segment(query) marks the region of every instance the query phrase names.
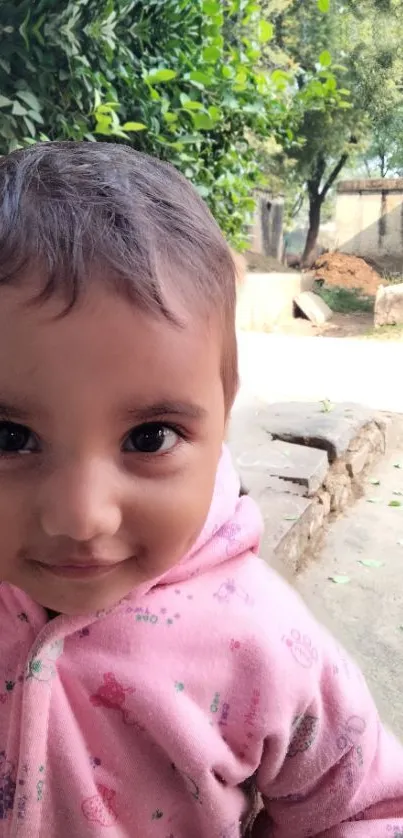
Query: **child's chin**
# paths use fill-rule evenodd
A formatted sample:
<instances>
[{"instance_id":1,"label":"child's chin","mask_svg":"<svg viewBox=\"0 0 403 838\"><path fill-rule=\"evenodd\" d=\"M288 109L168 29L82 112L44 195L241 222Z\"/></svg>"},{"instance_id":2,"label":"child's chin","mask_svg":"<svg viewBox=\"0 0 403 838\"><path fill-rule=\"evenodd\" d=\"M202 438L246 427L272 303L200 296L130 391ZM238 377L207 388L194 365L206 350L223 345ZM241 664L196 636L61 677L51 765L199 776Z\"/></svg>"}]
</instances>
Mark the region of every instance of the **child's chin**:
<instances>
[{"instance_id":1,"label":"child's chin","mask_svg":"<svg viewBox=\"0 0 403 838\"><path fill-rule=\"evenodd\" d=\"M80 590L80 586L73 591L65 591L43 593L37 601L45 608L55 613L73 617L88 616L93 615L101 611L107 611L111 609L119 602L127 596L133 588L128 589L119 587L113 588L112 586L107 590L98 591L94 590Z\"/></svg>"}]
</instances>

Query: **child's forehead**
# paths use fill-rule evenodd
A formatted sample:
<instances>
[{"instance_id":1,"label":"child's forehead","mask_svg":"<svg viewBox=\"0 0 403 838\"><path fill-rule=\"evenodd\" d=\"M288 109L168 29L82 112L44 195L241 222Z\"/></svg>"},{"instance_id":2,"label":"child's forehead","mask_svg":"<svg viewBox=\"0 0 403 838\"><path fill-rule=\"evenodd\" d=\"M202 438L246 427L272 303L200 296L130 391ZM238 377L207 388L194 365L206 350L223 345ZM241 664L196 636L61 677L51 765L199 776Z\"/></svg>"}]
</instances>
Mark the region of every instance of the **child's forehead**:
<instances>
[{"instance_id":1,"label":"child's forehead","mask_svg":"<svg viewBox=\"0 0 403 838\"><path fill-rule=\"evenodd\" d=\"M172 323L165 317L143 311L124 298L104 288L95 289L68 312L60 316L60 301L52 300L39 304L28 305L23 289L0 289L0 357L8 361L0 366L0 387L12 379L14 389L20 385L32 392L37 388L45 389L48 380L59 389L74 389L75 382L83 388L88 381L92 389L102 381L111 391L121 389L129 382L131 387L147 395L154 385L164 385L165 391L178 379L190 382L202 374L202 370L219 366L220 344L217 329L204 319L179 310L180 323Z\"/></svg>"}]
</instances>

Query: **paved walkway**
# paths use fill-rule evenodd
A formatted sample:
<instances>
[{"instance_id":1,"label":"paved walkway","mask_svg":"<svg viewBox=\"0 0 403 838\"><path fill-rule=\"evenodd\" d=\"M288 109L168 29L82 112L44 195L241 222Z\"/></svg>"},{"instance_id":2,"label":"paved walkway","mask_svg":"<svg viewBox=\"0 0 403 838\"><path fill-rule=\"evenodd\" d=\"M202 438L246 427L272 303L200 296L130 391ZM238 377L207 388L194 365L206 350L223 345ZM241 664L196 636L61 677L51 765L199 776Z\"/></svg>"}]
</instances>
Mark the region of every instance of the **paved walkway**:
<instances>
[{"instance_id":1,"label":"paved walkway","mask_svg":"<svg viewBox=\"0 0 403 838\"><path fill-rule=\"evenodd\" d=\"M379 487L368 482L366 496L353 506L348 514L331 525L321 554L299 578L296 585L314 612L341 640L362 667L378 702L383 717L403 740L403 421L393 431L388 454L373 473L373 478L380 481ZM336 584L328 578L335 575L347 576L351 580L346 584ZM389 507L390 501L402 503L402 507ZM373 567L363 566L362 561L372 563ZM395 467L398 462L402 465L401 470Z\"/></svg>"},{"instance_id":2,"label":"paved walkway","mask_svg":"<svg viewBox=\"0 0 403 838\"><path fill-rule=\"evenodd\" d=\"M400 372L403 368L403 343L369 340L283 336L278 335L240 332L238 338L242 386L239 398L240 402L247 402L255 397L271 402L294 400L309 401L328 399L335 402L352 401L384 411L403 413L403 388L400 383Z\"/></svg>"},{"instance_id":3,"label":"paved walkway","mask_svg":"<svg viewBox=\"0 0 403 838\"><path fill-rule=\"evenodd\" d=\"M387 454L371 478L379 480L379 486L368 482L366 497L355 504L347 514L331 525L321 554L296 582L296 586L319 619L341 640L362 667L385 720L403 740L403 497L395 492L403 492L403 419L395 418ZM242 386L235 409L255 404L257 399L264 401L353 401L387 412L403 413L403 388L399 379L403 365L403 344L343 339L300 338L244 333L239 336L240 363ZM328 580L333 575L348 575L350 582L340 585ZM391 501L402 503L401 507L388 505ZM363 565L362 561L376 564L370 567ZM400 462L402 469L394 468Z\"/></svg>"}]
</instances>

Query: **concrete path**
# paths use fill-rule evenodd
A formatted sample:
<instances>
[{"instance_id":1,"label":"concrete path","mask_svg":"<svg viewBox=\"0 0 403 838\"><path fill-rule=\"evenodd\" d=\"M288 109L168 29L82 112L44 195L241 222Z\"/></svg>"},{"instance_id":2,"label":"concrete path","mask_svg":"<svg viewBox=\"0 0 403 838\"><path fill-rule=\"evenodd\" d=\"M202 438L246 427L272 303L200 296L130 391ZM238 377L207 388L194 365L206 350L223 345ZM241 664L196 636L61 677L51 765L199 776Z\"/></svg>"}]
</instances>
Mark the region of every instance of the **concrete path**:
<instances>
[{"instance_id":1,"label":"concrete path","mask_svg":"<svg viewBox=\"0 0 403 838\"><path fill-rule=\"evenodd\" d=\"M295 584L316 615L347 647L363 669L385 720L403 740L403 497L392 493L403 491L403 418L395 420L387 454L372 476L380 481L379 487L368 483L367 497L355 504L347 514L331 525L322 553ZM239 333L241 388L234 412L256 405L256 400L271 403L279 401L353 401L381 411L403 414L403 387L400 382L403 365L403 343L368 340L297 337L248 333ZM335 575L348 575L351 581L344 585L333 584L328 577ZM382 563L382 567L367 567L359 563L363 560ZM392 501L402 501L402 507L391 508L388 504ZM400 461L402 469L393 467ZM372 498L380 502L369 503Z\"/></svg>"},{"instance_id":2,"label":"concrete path","mask_svg":"<svg viewBox=\"0 0 403 838\"><path fill-rule=\"evenodd\" d=\"M256 398L271 402L295 400L300 401L318 401L326 399L336 402L351 401L384 411L403 413L403 388L400 383L400 372L403 368L403 343L368 340L289 336L257 333L240 332L238 337L242 386L238 403L247 403Z\"/></svg>"},{"instance_id":3,"label":"concrete path","mask_svg":"<svg viewBox=\"0 0 403 838\"><path fill-rule=\"evenodd\" d=\"M296 586L313 611L347 647L364 671L384 719L403 741L403 419L395 424L392 431L388 454L374 471L372 479L381 481L379 486L368 483L366 496L352 507L348 514L331 525L321 554L297 580ZM335 575L348 576L350 580L347 584L336 584L328 579ZM365 567L360 561L379 563L383 566ZM402 503L401 507L389 507L390 501ZM395 467L400 462L402 469Z\"/></svg>"}]
</instances>

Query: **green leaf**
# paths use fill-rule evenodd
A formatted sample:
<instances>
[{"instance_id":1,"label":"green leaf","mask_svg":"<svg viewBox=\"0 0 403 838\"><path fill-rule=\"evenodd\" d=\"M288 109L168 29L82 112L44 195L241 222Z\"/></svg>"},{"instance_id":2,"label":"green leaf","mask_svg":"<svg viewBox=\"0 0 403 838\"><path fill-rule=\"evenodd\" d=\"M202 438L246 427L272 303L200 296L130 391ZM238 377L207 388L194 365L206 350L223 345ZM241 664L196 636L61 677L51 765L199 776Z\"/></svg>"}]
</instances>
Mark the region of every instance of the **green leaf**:
<instances>
[{"instance_id":1,"label":"green leaf","mask_svg":"<svg viewBox=\"0 0 403 838\"><path fill-rule=\"evenodd\" d=\"M285 515L284 518L284 520L290 522L299 520L297 515Z\"/></svg>"},{"instance_id":2,"label":"green leaf","mask_svg":"<svg viewBox=\"0 0 403 838\"><path fill-rule=\"evenodd\" d=\"M213 46L209 46L204 49L202 55L203 59L208 63L213 63L217 62L220 58L222 53L218 47Z\"/></svg>"},{"instance_id":3,"label":"green leaf","mask_svg":"<svg viewBox=\"0 0 403 838\"><path fill-rule=\"evenodd\" d=\"M208 112L212 120L215 122L219 121L222 117L221 109L213 105L208 108Z\"/></svg>"},{"instance_id":4,"label":"green leaf","mask_svg":"<svg viewBox=\"0 0 403 838\"><path fill-rule=\"evenodd\" d=\"M116 109L115 105L118 103L112 103L107 104L106 103L99 105L96 110L96 114L98 115L100 114L107 115L111 114L111 112L116 110Z\"/></svg>"},{"instance_id":5,"label":"green leaf","mask_svg":"<svg viewBox=\"0 0 403 838\"><path fill-rule=\"evenodd\" d=\"M34 123L25 115L23 118L26 126L31 136L31 137L35 137L36 133L36 129Z\"/></svg>"},{"instance_id":6,"label":"green leaf","mask_svg":"<svg viewBox=\"0 0 403 838\"><path fill-rule=\"evenodd\" d=\"M198 185L196 183L196 188L199 194L202 198L207 198L210 194L210 189L206 186L202 184Z\"/></svg>"},{"instance_id":7,"label":"green leaf","mask_svg":"<svg viewBox=\"0 0 403 838\"><path fill-rule=\"evenodd\" d=\"M216 1L212 0L206 0L203 2L202 9L203 13L210 16L214 16L220 12L220 3Z\"/></svg>"},{"instance_id":8,"label":"green leaf","mask_svg":"<svg viewBox=\"0 0 403 838\"><path fill-rule=\"evenodd\" d=\"M336 584L341 585L345 585L349 583L351 581L349 576L345 575L334 575L329 577L329 581L331 581Z\"/></svg>"},{"instance_id":9,"label":"green leaf","mask_svg":"<svg viewBox=\"0 0 403 838\"><path fill-rule=\"evenodd\" d=\"M189 75L190 80L204 86L209 86L212 80L210 76L205 73L198 71L192 71Z\"/></svg>"},{"instance_id":10,"label":"green leaf","mask_svg":"<svg viewBox=\"0 0 403 838\"><path fill-rule=\"evenodd\" d=\"M31 110L36 111L40 111L40 104L36 96L32 92L25 90L19 90L16 94L19 98L27 104Z\"/></svg>"},{"instance_id":11,"label":"green leaf","mask_svg":"<svg viewBox=\"0 0 403 838\"><path fill-rule=\"evenodd\" d=\"M199 113L192 113L194 125L197 130L209 130L213 127L214 123L210 116L206 113L202 113L198 112Z\"/></svg>"},{"instance_id":12,"label":"green leaf","mask_svg":"<svg viewBox=\"0 0 403 838\"><path fill-rule=\"evenodd\" d=\"M258 35L260 43L266 43L273 38L274 30L274 25L267 21L263 19L259 21L258 30Z\"/></svg>"},{"instance_id":13,"label":"green leaf","mask_svg":"<svg viewBox=\"0 0 403 838\"><path fill-rule=\"evenodd\" d=\"M178 121L178 115L168 111L164 115L164 119L168 124L172 124ZM129 130L131 129L126 129Z\"/></svg>"},{"instance_id":14,"label":"green leaf","mask_svg":"<svg viewBox=\"0 0 403 838\"><path fill-rule=\"evenodd\" d=\"M332 57L329 51L325 50L320 54L319 59L320 64L324 67L328 67L331 65L332 61Z\"/></svg>"},{"instance_id":15,"label":"green leaf","mask_svg":"<svg viewBox=\"0 0 403 838\"><path fill-rule=\"evenodd\" d=\"M373 560L367 559L369 560L359 560L359 562L358 563L365 567L370 568L378 569L379 568L384 567L385 563L381 561Z\"/></svg>"},{"instance_id":16,"label":"green leaf","mask_svg":"<svg viewBox=\"0 0 403 838\"><path fill-rule=\"evenodd\" d=\"M371 485L376 486L380 486L380 480L376 478L372 478L369 482Z\"/></svg>"},{"instance_id":17,"label":"green leaf","mask_svg":"<svg viewBox=\"0 0 403 838\"><path fill-rule=\"evenodd\" d=\"M194 111L203 110L204 107L202 103L198 101L194 100L188 100L188 99L183 102L183 108L186 110L190 111Z\"/></svg>"},{"instance_id":18,"label":"green leaf","mask_svg":"<svg viewBox=\"0 0 403 838\"><path fill-rule=\"evenodd\" d=\"M330 0L317 0L317 2L318 10L323 13L328 13L330 10Z\"/></svg>"},{"instance_id":19,"label":"green leaf","mask_svg":"<svg viewBox=\"0 0 403 838\"><path fill-rule=\"evenodd\" d=\"M177 72L173 70L165 69L160 69L150 73L145 77L145 81L152 85L155 84L170 81L177 77Z\"/></svg>"},{"instance_id":20,"label":"green leaf","mask_svg":"<svg viewBox=\"0 0 403 838\"><path fill-rule=\"evenodd\" d=\"M12 114L16 116L23 116L27 114L27 112L26 108L21 105L21 103L16 100L13 103L12 110Z\"/></svg>"},{"instance_id":21,"label":"green leaf","mask_svg":"<svg viewBox=\"0 0 403 838\"><path fill-rule=\"evenodd\" d=\"M394 508L399 508L402 506L402 502L401 501L393 500L389 502L388 506Z\"/></svg>"},{"instance_id":22,"label":"green leaf","mask_svg":"<svg viewBox=\"0 0 403 838\"><path fill-rule=\"evenodd\" d=\"M4 96L0 94L0 108L6 107L12 105L12 100L11 100L5 96Z\"/></svg>"},{"instance_id":23,"label":"green leaf","mask_svg":"<svg viewBox=\"0 0 403 838\"><path fill-rule=\"evenodd\" d=\"M124 131L135 132L142 131L147 129L147 126L145 124L138 122L132 122L130 121L123 124L122 128Z\"/></svg>"},{"instance_id":24,"label":"green leaf","mask_svg":"<svg viewBox=\"0 0 403 838\"><path fill-rule=\"evenodd\" d=\"M35 122L42 125L44 124L44 120L39 112L34 111L30 111L29 110L27 116Z\"/></svg>"}]
</instances>

